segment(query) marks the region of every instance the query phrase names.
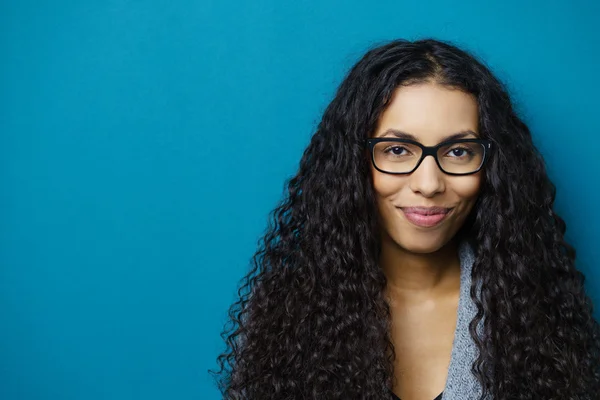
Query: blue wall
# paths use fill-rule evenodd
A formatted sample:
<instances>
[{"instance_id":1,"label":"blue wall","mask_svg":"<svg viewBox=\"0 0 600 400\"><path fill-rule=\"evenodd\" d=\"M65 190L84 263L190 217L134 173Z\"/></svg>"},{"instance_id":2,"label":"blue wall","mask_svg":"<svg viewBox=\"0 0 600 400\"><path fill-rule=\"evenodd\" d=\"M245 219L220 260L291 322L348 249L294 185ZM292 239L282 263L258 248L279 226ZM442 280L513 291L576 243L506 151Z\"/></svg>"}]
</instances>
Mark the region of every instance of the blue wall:
<instances>
[{"instance_id":1,"label":"blue wall","mask_svg":"<svg viewBox=\"0 0 600 400\"><path fill-rule=\"evenodd\" d=\"M589 292L600 302L600 272L597 261L600 218L598 185L600 133L598 113L600 35L597 23L600 7L596 1L379 1L236 1L107 1L103 2L6 0L0 3L0 234L0 399L218 399L218 393L207 372L223 347L220 332L240 278L244 275L268 214L282 194L284 180L293 174L318 119L346 71L368 47L386 39L431 36L452 40L483 58L509 87L548 162L549 171L558 188L557 207L568 223L568 237L578 248L579 266L587 275Z\"/></svg>"}]
</instances>

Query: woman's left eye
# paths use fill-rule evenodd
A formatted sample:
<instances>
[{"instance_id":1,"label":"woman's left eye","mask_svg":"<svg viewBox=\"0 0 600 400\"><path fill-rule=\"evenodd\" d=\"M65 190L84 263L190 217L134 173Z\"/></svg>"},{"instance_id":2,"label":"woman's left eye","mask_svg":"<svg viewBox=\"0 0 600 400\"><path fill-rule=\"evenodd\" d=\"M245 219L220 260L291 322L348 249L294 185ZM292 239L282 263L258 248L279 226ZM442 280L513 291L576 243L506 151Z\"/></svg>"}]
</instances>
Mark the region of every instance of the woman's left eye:
<instances>
[{"instance_id":1,"label":"woman's left eye","mask_svg":"<svg viewBox=\"0 0 600 400\"><path fill-rule=\"evenodd\" d=\"M461 147L456 147L458 148L451 149L449 153L453 153L454 156L459 157L466 155L467 154L464 154L469 152L468 149ZM458 152L459 154L456 153ZM460 153L463 152L465 153Z\"/></svg>"}]
</instances>

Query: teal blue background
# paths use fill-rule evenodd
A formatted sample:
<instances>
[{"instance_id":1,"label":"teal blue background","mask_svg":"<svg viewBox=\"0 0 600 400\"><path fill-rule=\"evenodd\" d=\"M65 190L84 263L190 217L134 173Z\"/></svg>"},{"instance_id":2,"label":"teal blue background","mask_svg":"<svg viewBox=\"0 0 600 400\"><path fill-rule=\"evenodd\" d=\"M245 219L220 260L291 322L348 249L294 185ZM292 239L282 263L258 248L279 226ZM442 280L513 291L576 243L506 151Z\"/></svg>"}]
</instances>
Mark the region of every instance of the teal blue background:
<instances>
[{"instance_id":1,"label":"teal blue background","mask_svg":"<svg viewBox=\"0 0 600 400\"><path fill-rule=\"evenodd\" d=\"M600 299L600 275L597 243L600 238L600 191L598 187L600 132L598 91L600 7L596 1L345 1L110 1L100 2L12 0L0 3L0 321L0 399L219 399L208 372L224 345L219 335L237 287L266 224L267 215L282 195L284 180L295 172L301 155L323 111L348 68L371 46L398 37L413 39L429 36L451 40L480 56L507 83L519 111L530 126L558 189L557 208L568 224L567 238L578 248L578 265L597 304Z\"/></svg>"}]
</instances>

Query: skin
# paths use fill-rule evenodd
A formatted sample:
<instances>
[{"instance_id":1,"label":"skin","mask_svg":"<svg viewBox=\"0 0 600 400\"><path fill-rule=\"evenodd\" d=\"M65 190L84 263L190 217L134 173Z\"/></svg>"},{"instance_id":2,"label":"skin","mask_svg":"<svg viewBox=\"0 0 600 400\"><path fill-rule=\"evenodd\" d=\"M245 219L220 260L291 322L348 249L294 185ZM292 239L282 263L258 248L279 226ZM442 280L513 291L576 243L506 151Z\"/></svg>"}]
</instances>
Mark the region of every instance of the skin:
<instances>
[{"instance_id":1,"label":"skin","mask_svg":"<svg viewBox=\"0 0 600 400\"><path fill-rule=\"evenodd\" d=\"M370 165L382 229L381 236L382 250L379 262L388 280L386 292L392 313L392 339L397 355L393 371L397 381L392 390L403 400L431 400L442 392L445 386L456 324L460 285L460 264L455 236L475 204L482 182L482 172L464 176L451 176L442 172L432 157L426 157L415 172L407 175L393 175L380 172ZM431 82L398 87L395 92L388 107L382 114L373 137L394 136L386 133L389 128L413 134L421 144L431 146L440 143L444 137L465 130L474 132L469 137L478 138L478 109L476 100L472 95ZM407 220L399 207L409 206L438 206L454 208L441 224L428 228L418 227Z\"/></svg>"}]
</instances>

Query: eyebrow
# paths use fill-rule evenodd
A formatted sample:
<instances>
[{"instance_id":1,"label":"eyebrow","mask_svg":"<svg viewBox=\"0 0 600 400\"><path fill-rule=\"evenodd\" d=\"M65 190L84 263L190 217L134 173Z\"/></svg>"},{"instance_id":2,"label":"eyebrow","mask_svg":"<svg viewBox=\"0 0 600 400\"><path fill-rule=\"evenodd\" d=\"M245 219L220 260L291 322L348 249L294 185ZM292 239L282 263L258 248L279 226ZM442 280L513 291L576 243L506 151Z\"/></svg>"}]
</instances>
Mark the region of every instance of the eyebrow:
<instances>
[{"instance_id":1,"label":"eyebrow","mask_svg":"<svg viewBox=\"0 0 600 400\"><path fill-rule=\"evenodd\" d=\"M394 136L403 139L407 139L415 141L419 141L414 135L399 130L393 129L389 129L384 132L384 134L378 137L384 137L393 135ZM471 135L477 137L477 133L473 131L469 130L465 130L447 136L442 138L439 143L445 142L451 140L461 139Z\"/></svg>"}]
</instances>

